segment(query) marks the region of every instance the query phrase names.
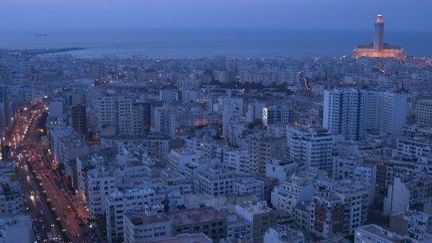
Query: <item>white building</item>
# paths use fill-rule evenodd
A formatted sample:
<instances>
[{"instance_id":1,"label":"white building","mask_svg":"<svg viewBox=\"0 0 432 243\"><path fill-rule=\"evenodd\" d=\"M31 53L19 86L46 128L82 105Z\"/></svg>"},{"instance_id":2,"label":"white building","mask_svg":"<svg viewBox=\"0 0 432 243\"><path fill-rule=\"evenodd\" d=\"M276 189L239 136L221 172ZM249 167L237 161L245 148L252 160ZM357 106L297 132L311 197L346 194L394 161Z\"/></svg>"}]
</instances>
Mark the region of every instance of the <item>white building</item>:
<instances>
[{"instance_id":1,"label":"white building","mask_svg":"<svg viewBox=\"0 0 432 243\"><path fill-rule=\"evenodd\" d=\"M289 149L290 157L294 159L303 165L307 170L313 167L330 173L332 168L332 162L333 136L327 132L327 130L323 129L303 128L290 126L288 129L288 145Z\"/></svg>"},{"instance_id":2,"label":"white building","mask_svg":"<svg viewBox=\"0 0 432 243\"><path fill-rule=\"evenodd\" d=\"M357 243L392 243L403 242L404 238L395 233L386 230L379 226L372 224L368 225L365 225L360 227L355 230L354 238L354 242Z\"/></svg>"},{"instance_id":3,"label":"white building","mask_svg":"<svg viewBox=\"0 0 432 243\"><path fill-rule=\"evenodd\" d=\"M243 99L236 97L224 97L219 99L219 106L220 110L219 111L222 115L222 132L224 139L230 143L234 143L237 141L230 141L235 138L237 134L241 132L241 127L238 126L240 120L243 115Z\"/></svg>"},{"instance_id":4,"label":"white building","mask_svg":"<svg viewBox=\"0 0 432 243\"><path fill-rule=\"evenodd\" d=\"M348 140L358 140L363 139L365 130L365 120L366 98L365 94L361 90L353 89L335 89L333 90L324 90L324 97L323 120L323 127L327 129L332 134L342 134Z\"/></svg>"},{"instance_id":5,"label":"white building","mask_svg":"<svg viewBox=\"0 0 432 243\"><path fill-rule=\"evenodd\" d=\"M301 231L286 227L272 228L274 227L267 229L264 235L264 238L263 243L306 243L305 237Z\"/></svg>"},{"instance_id":6,"label":"white building","mask_svg":"<svg viewBox=\"0 0 432 243\"><path fill-rule=\"evenodd\" d=\"M387 91L383 92L351 89L336 89L332 90L326 90L324 94L323 127L328 129L331 134L340 134L344 135L345 139L354 140L363 139L365 130L377 130L381 132L396 135L400 135L403 127L406 123L408 112L408 94L401 91L395 92L391 92Z\"/></svg>"},{"instance_id":7,"label":"white building","mask_svg":"<svg viewBox=\"0 0 432 243\"><path fill-rule=\"evenodd\" d=\"M77 182L76 165L76 158L80 157L87 156L89 152L89 148L86 143L82 135L78 134L73 128L69 127L58 127L50 130L50 140L51 148L53 152L55 160L60 164L64 166L65 172L71 181L72 185L76 188L78 184Z\"/></svg>"},{"instance_id":8,"label":"white building","mask_svg":"<svg viewBox=\"0 0 432 243\"><path fill-rule=\"evenodd\" d=\"M369 205L373 204L375 196L376 181L377 173L377 165L368 164L364 163L362 159L356 154L350 155L345 155L333 156L333 165L332 178L339 180L348 179L360 182L368 186L369 194Z\"/></svg>"},{"instance_id":9,"label":"white building","mask_svg":"<svg viewBox=\"0 0 432 243\"><path fill-rule=\"evenodd\" d=\"M107 199L116 189L116 177L114 171L108 168L105 170L101 170L97 169L90 170L87 175L87 203L90 213L93 217L97 216L101 216L105 215L106 205Z\"/></svg>"},{"instance_id":10,"label":"white building","mask_svg":"<svg viewBox=\"0 0 432 243\"><path fill-rule=\"evenodd\" d=\"M311 217L312 221L310 226L313 233L317 236L328 239L330 237L337 234L344 236L353 234L356 228L365 224L367 219L368 207L368 187L359 182L351 181L337 181L325 179L324 181L317 180L315 185L318 190L311 205Z\"/></svg>"},{"instance_id":11,"label":"white building","mask_svg":"<svg viewBox=\"0 0 432 243\"><path fill-rule=\"evenodd\" d=\"M150 125L151 114L149 103L140 101L131 96L123 96L108 92L108 94L98 97L94 105L96 110L96 114L99 131L100 131L102 136L137 136L145 134L148 130Z\"/></svg>"},{"instance_id":12,"label":"white building","mask_svg":"<svg viewBox=\"0 0 432 243\"><path fill-rule=\"evenodd\" d=\"M405 124L406 124L407 116L409 111L408 104L408 100L409 94L402 92L380 92L378 99L378 113L379 127L380 131L390 134L396 135L400 135Z\"/></svg>"},{"instance_id":13,"label":"white building","mask_svg":"<svg viewBox=\"0 0 432 243\"><path fill-rule=\"evenodd\" d=\"M428 157L432 155L432 140L428 139L424 137L409 137L405 137L399 138L397 142L397 152L396 156L403 159L412 160L416 160L421 157Z\"/></svg>"},{"instance_id":14,"label":"white building","mask_svg":"<svg viewBox=\"0 0 432 243\"><path fill-rule=\"evenodd\" d=\"M106 222L107 238L110 243L115 242L123 239L124 214L129 211L135 211L140 210L144 211L157 212L162 210L161 201L165 198L161 195L158 195L153 189L145 187L139 188L123 190L122 191L118 190L110 194L106 201Z\"/></svg>"},{"instance_id":15,"label":"white building","mask_svg":"<svg viewBox=\"0 0 432 243\"><path fill-rule=\"evenodd\" d=\"M268 206L265 201L260 201L256 203L251 203L250 201L246 201L236 205L235 210L238 215L246 220L251 223L252 227L253 237L253 242L260 243L258 242L263 242L263 237L266 230L272 226L274 226L276 222L276 212Z\"/></svg>"},{"instance_id":16,"label":"white building","mask_svg":"<svg viewBox=\"0 0 432 243\"><path fill-rule=\"evenodd\" d=\"M273 188L271 195L271 203L276 209L280 209L287 210L291 215L296 205L305 201L308 201L312 199L314 195L314 187L311 181L307 179L302 177L293 176L285 182L283 182L279 185Z\"/></svg>"},{"instance_id":17,"label":"white building","mask_svg":"<svg viewBox=\"0 0 432 243\"><path fill-rule=\"evenodd\" d=\"M165 214L147 215L143 214L139 212L129 212L124 215L124 227L123 238L125 243L134 243L149 242L173 236L171 220Z\"/></svg>"},{"instance_id":18,"label":"white building","mask_svg":"<svg viewBox=\"0 0 432 243\"><path fill-rule=\"evenodd\" d=\"M244 196L248 196L257 200L263 200L264 198L264 181L259 180L252 177L248 177L244 178L239 178L235 180L233 186L234 190L233 194L236 196L240 197Z\"/></svg>"},{"instance_id":19,"label":"white building","mask_svg":"<svg viewBox=\"0 0 432 243\"><path fill-rule=\"evenodd\" d=\"M279 182L283 182L287 180L296 170L298 168L298 164L294 162L296 161L290 160L285 160L271 159L266 165L266 172L265 176L269 178L273 178L278 180Z\"/></svg>"},{"instance_id":20,"label":"white building","mask_svg":"<svg viewBox=\"0 0 432 243\"><path fill-rule=\"evenodd\" d=\"M241 173L253 174L253 169L250 162L250 155L248 151L246 150L227 150L229 151L224 150L223 153L223 164L235 170L236 172Z\"/></svg>"},{"instance_id":21,"label":"white building","mask_svg":"<svg viewBox=\"0 0 432 243\"><path fill-rule=\"evenodd\" d=\"M364 164L357 166L354 168L353 177L352 179L361 183L367 186L368 188L368 205L372 205L374 203L375 197L376 186L377 176L377 168L376 164Z\"/></svg>"},{"instance_id":22,"label":"white building","mask_svg":"<svg viewBox=\"0 0 432 243\"><path fill-rule=\"evenodd\" d=\"M215 197L220 196L224 196L233 195L234 191L234 183L238 176L238 175L229 171L219 168L208 168L208 169L196 175L194 183L194 189L196 193L201 193L214 196Z\"/></svg>"},{"instance_id":23,"label":"white building","mask_svg":"<svg viewBox=\"0 0 432 243\"><path fill-rule=\"evenodd\" d=\"M409 210L411 206L416 204L421 205L427 204L432 196L432 180L430 176L418 174L414 177L412 174L405 177L395 177L388 185L386 197L384 199L384 208L383 213L386 215L393 215L403 213Z\"/></svg>"},{"instance_id":24,"label":"white building","mask_svg":"<svg viewBox=\"0 0 432 243\"><path fill-rule=\"evenodd\" d=\"M98 121L97 125L103 136L105 134L110 135L115 135L117 131L116 132L117 126L117 120L118 116L116 114L117 107L116 105L116 101L117 97L115 96L100 96L102 97L98 97L95 103L96 114Z\"/></svg>"}]
</instances>

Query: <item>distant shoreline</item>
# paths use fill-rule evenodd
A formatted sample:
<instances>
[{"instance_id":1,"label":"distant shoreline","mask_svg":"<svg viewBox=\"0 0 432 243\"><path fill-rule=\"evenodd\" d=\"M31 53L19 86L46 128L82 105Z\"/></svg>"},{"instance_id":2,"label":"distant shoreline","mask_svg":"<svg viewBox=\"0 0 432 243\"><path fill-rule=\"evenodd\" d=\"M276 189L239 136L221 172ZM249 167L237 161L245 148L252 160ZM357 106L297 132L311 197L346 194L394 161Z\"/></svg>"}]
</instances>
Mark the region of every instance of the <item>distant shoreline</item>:
<instances>
[{"instance_id":1,"label":"distant shoreline","mask_svg":"<svg viewBox=\"0 0 432 243\"><path fill-rule=\"evenodd\" d=\"M21 50L24 51L30 54L37 55L51 54L55 53L59 53L75 51L83 50L86 48L75 47L71 47L69 48L56 48L38 49L25 49Z\"/></svg>"},{"instance_id":2,"label":"distant shoreline","mask_svg":"<svg viewBox=\"0 0 432 243\"><path fill-rule=\"evenodd\" d=\"M33 56L38 55L53 54L60 53L78 51L83 50L86 48L76 47L70 47L68 48L56 48L36 49L20 49L16 48L10 49L0 49L0 52L9 52L10 54L14 52L21 52L24 54Z\"/></svg>"}]
</instances>

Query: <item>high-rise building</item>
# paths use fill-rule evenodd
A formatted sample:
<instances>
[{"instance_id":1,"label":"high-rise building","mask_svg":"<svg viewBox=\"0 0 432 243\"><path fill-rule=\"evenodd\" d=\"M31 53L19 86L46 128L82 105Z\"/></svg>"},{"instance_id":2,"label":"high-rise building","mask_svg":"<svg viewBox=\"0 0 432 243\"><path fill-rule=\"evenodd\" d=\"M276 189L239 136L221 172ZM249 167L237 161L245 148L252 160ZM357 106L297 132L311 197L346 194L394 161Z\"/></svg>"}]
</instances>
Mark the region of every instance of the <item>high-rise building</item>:
<instances>
[{"instance_id":1,"label":"high-rise building","mask_svg":"<svg viewBox=\"0 0 432 243\"><path fill-rule=\"evenodd\" d=\"M336 135L341 134L348 140L359 140L363 138L365 130L365 118L366 98L365 93L360 90L354 89L335 89L331 90L325 90L324 95L323 123L323 127L327 129L332 134Z\"/></svg>"},{"instance_id":2,"label":"high-rise building","mask_svg":"<svg viewBox=\"0 0 432 243\"><path fill-rule=\"evenodd\" d=\"M230 124L234 123L238 123L240 118L243 114L243 100L242 98L234 97L225 97L220 100L220 110L222 114L223 132L224 137L229 137L226 135L230 132L229 131Z\"/></svg>"},{"instance_id":3,"label":"high-rise building","mask_svg":"<svg viewBox=\"0 0 432 243\"><path fill-rule=\"evenodd\" d=\"M296 127L290 126L288 129L288 144L290 157L301 163L306 169L313 167L326 171L330 173L332 169L332 158L333 140L333 136L325 129L319 129Z\"/></svg>"},{"instance_id":4,"label":"high-rise building","mask_svg":"<svg viewBox=\"0 0 432 243\"><path fill-rule=\"evenodd\" d=\"M138 101L133 97L128 97L112 95L106 95L98 98L96 105L98 124L102 135L111 136L140 136L146 134L149 129L151 121L151 115L150 104L146 102Z\"/></svg>"},{"instance_id":5,"label":"high-rise building","mask_svg":"<svg viewBox=\"0 0 432 243\"><path fill-rule=\"evenodd\" d=\"M135 135L142 135L148 133L150 129L151 123L151 107L150 103L138 101L134 103L132 108L133 112L133 118L132 118Z\"/></svg>"},{"instance_id":6,"label":"high-rise building","mask_svg":"<svg viewBox=\"0 0 432 243\"><path fill-rule=\"evenodd\" d=\"M380 92L378 99L378 115L377 115L379 122L379 130L386 133L391 134L397 135L401 134L403 126L405 126L409 109L408 104L408 100L409 94L400 90L399 92Z\"/></svg>"},{"instance_id":7,"label":"high-rise building","mask_svg":"<svg viewBox=\"0 0 432 243\"><path fill-rule=\"evenodd\" d=\"M116 133L115 128L116 130L116 117L117 119L116 112L116 96L112 96L108 95L106 96L98 97L96 105L96 110L98 122L98 126L101 133L101 135L109 134L111 135L115 135Z\"/></svg>"},{"instance_id":8,"label":"high-rise building","mask_svg":"<svg viewBox=\"0 0 432 243\"><path fill-rule=\"evenodd\" d=\"M374 131L380 130L379 129L379 122L377 114L378 114L378 110L379 100L378 102L379 92L377 91L368 91L366 95L366 99L365 118L365 129L369 131L373 130Z\"/></svg>"},{"instance_id":9,"label":"high-rise building","mask_svg":"<svg viewBox=\"0 0 432 243\"><path fill-rule=\"evenodd\" d=\"M408 113L408 100L409 94L403 91L392 92L388 91L371 91L352 89L334 89L324 91L323 127L329 130L330 133L335 135L340 134L344 136L346 140L359 140L363 139L366 130L376 130L380 132L396 135L400 134L404 125L405 125Z\"/></svg>"},{"instance_id":10,"label":"high-rise building","mask_svg":"<svg viewBox=\"0 0 432 243\"><path fill-rule=\"evenodd\" d=\"M134 135L134 133L132 125L133 113L132 106L133 102L131 98L122 97L118 97L117 102L117 109L118 117L117 115L118 125L118 134L121 135Z\"/></svg>"},{"instance_id":11,"label":"high-rise building","mask_svg":"<svg viewBox=\"0 0 432 243\"><path fill-rule=\"evenodd\" d=\"M79 133L84 136L87 135L87 120L86 107L83 105L75 105L77 106L72 106L71 109L72 114L71 117L71 124L74 129Z\"/></svg>"},{"instance_id":12,"label":"high-rise building","mask_svg":"<svg viewBox=\"0 0 432 243\"><path fill-rule=\"evenodd\" d=\"M174 138L176 134L176 109L173 109L173 107L167 106L163 106L161 107L157 107L154 112L155 112L154 117L154 128L156 132L160 132L162 134L171 138Z\"/></svg>"}]
</instances>

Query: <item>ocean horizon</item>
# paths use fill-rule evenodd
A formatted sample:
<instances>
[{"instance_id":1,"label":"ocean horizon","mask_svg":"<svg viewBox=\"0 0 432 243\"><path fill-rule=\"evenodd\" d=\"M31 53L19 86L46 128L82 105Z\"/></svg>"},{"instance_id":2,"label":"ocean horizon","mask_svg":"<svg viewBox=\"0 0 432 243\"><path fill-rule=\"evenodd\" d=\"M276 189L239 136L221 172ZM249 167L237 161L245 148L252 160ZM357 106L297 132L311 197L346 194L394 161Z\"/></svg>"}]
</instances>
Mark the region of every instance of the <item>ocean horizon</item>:
<instances>
[{"instance_id":1,"label":"ocean horizon","mask_svg":"<svg viewBox=\"0 0 432 243\"><path fill-rule=\"evenodd\" d=\"M296 58L330 57L349 56L355 46L373 42L373 30L364 31L344 30L278 30L274 29L244 30L233 30L177 29L173 30L163 29L148 29L150 30L112 31L82 31L7 33L0 33L0 49L34 49L78 47L85 49L69 52L73 56L81 58L95 58L107 56L128 57L136 56L154 58L194 58L220 56L244 58L250 57L275 58L279 57ZM403 47L408 55L417 56L432 56L432 32L386 31L385 36L385 42L397 46Z\"/></svg>"}]
</instances>

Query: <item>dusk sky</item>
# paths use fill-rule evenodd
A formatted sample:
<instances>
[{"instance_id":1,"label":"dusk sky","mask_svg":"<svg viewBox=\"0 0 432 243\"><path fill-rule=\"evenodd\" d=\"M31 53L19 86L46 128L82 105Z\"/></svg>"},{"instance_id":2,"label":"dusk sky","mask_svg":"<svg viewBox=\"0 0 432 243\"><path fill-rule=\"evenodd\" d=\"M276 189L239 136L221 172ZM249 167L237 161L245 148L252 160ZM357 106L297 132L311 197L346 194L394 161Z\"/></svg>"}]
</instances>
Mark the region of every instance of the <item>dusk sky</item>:
<instances>
[{"instance_id":1,"label":"dusk sky","mask_svg":"<svg viewBox=\"0 0 432 243\"><path fill-rule=\"evenodd\" d=\"M155 28L266 28L289 29L343 29L366 30L371 29L374 15L381 9L385 15L388 30L399 30L432 31L431 0L0 0L0 31L41 31L75 29L132 29Z\"/></svg>"}]
</instances>

